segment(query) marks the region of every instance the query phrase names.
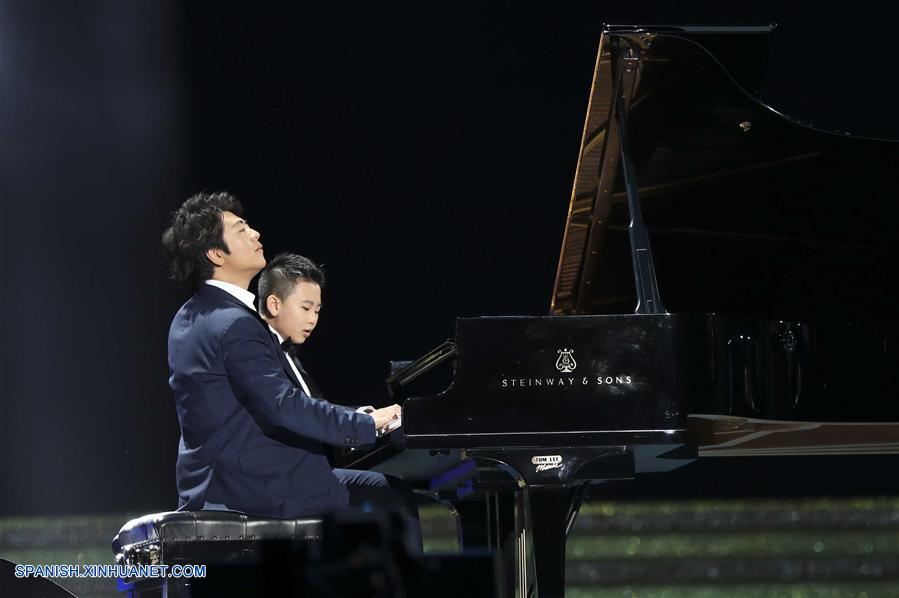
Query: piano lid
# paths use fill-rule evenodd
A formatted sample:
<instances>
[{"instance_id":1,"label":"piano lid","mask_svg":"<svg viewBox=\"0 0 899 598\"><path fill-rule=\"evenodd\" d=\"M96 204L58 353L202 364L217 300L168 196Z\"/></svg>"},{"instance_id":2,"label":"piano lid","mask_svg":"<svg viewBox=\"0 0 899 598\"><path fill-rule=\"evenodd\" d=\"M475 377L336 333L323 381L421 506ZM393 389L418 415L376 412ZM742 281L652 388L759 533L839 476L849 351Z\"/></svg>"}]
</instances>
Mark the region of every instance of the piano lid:
<instances>
[{"instance_id":1,"label":"piano lid","mask_svg":"<svg viewBox=\"0 0 899 598\"><path fill-rule=\"evenodd\" d=\"M897 318L893 280L899 269L899 210L895 199L899 172L899 142L854 137L837 131L823 131L784 116L760 100L772 27L731 28L607 27L601 38L551 306L552 314L633 313L637 301L628 227L630 219L616 110L625 115L627 152L649 238L661 302L669 312L723 312L775 319L840 319Z\"/></svg>"}]
</instances>

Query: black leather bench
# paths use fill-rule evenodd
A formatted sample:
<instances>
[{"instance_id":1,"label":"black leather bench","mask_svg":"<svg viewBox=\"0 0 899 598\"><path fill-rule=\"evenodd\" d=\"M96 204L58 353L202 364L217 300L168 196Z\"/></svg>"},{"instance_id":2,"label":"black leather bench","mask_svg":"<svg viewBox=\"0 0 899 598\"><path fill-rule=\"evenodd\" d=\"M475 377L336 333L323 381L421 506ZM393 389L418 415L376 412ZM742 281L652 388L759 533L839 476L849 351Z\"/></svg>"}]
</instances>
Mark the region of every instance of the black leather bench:
<instances>
[{"instance_id":1,"label":"black leather bench","mask_svg":"<svg viewBox=\"0 0 899 598\"><path fill-rule=\"evenodd\" d=\"M247 515L242 513L226 511L195 511L191 512L166 512L147 515L127 522L121 529L112 544L116 565L164 565L171 569L174 565L235 564L255 563L260 561L262 548L266 541L279 540L316 544L321 542L322 519L313 518L293 519L274 519ZM189 595L190 578L177 579L170 577L127 577L120 582L119 588L131 597Z\"/></svg>"},{"instance_id":2,"label":"black leather bench","mask_svg":"<svg viewBox=\"0 0 899 598\"><path fill-rule=\"evenodd\" d=\"M497 581L495 556L486 550L462 554L434 555L410 554L405 547L403 518L398 514L347 510L324 515L320 518L274 519L226 511L169 512L147 515L127 522L113 541L116 566L143 567L145 572L186 565L208 566L204 578L181 578L150 574L125 577L119 581L119 589L131 598L218 598L222 596L354 596L442 596L493 597Z\"/></svg>"}]
</instances>

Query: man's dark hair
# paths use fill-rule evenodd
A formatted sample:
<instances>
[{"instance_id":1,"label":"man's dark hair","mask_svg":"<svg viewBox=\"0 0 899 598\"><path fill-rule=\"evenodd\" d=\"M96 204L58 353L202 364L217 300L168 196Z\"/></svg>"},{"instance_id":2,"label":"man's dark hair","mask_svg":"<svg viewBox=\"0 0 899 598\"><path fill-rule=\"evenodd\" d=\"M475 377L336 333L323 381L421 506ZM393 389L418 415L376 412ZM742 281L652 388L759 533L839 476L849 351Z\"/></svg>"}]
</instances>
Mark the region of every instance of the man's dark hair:
<instances>
[{"instance_id":1,"label":"man's dark hair","mask_svg":"<svg viewBox=\"0 0 899 598\"><path fill-rule=\"evenodd\" d=\"M316 284L323 289L325 285L325 276L322 268L304 256L291 253L282 253L273 258L261 273L258 284L258 291L260 311L265 317L273 317L268 310L266 303L268 296L274 295L283 301L293 292L295 285L299 282L304 281Z\"/></svg>"},{"instance_id":2,"label":"man's dark hair","mask_svg":"<svg viewBox=\"0 0 899 598\"><path fill-rule=\"evenodd\" d=\"M162 243L170 271L170 276L180 284L193 288L212 277L214 266L205 255L209 249L219 249L227 253L231 253L224 240L223 211L229 211L238 216L242 216L242 207L236 197L226 192L212 193L200 192L186 200L178 210L173 213L170 226L163 232Z\"/></svg>"}]
</instances>

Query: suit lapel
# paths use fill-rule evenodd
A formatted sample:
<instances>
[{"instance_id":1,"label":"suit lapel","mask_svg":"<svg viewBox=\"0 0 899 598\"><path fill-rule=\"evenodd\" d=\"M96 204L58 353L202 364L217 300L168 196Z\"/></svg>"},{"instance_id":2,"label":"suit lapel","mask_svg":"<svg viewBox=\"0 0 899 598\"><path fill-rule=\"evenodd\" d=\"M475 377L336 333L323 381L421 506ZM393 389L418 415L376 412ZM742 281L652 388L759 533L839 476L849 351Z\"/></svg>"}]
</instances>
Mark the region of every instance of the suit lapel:
<instances>
[{"instance_id":1,"label":"suit lapel","mask_svg":"<svg viewBox=\"0 0 899 598\"><path fill-rule=\"evenodd\" d=\"M297 387L303 388L303 384L298 379L288 360L292 359L303 377L307 387L314 398L323 398L320 390L302 366L298 358L287 355L281 347L276 336L272 333L268 323L254 309L250 309L247 305L226 291L216 286L203 283L196 293L211 299L224 301L242 308L252 314L260 323L268 334L275 352L288 379Z\"/></svg>"},{"instance_id":2,"label":"suit lapel","mask_svg":"<svg viewBox=\"0 0 899 598\"><path fill-rule=\"evenodd\" d=\"M282 366L289 378L297 387L302 388L302 384L301 384L288 361L290 358L279 345L277 349L278 356L282 364ZM273 341L278 339L273 335Z\"/></svg>"},{"instance_id":3,"label":"suit lapel","mask_svg":"<svg viewBox=\"0 0 899 598\"><path fill-rule=\"evenodd\" d=\"M218 287L203 283L196 293L217 300L224 301L242 308L246 310L250 313L260 322L271 341L274 351L290 381L296 386L302 388L302 386L294 373L293 369L287 361L288 357L277 342L277 338L271 331L268 324L255 310L251 309L244 303L226 291Z\"/></svg>"},{"instance_id":4,"label":"suit lapel","mask_svg":"<svg viewBox=\"0 0 899 598\"><path fill-rule=\"evenodd\" d=\"M303 367L299 359L294 355L288 356L296 366L303 378L313 398L323 399L323 395L320 389L308 373Z\"/></svg>"}]
</instances>

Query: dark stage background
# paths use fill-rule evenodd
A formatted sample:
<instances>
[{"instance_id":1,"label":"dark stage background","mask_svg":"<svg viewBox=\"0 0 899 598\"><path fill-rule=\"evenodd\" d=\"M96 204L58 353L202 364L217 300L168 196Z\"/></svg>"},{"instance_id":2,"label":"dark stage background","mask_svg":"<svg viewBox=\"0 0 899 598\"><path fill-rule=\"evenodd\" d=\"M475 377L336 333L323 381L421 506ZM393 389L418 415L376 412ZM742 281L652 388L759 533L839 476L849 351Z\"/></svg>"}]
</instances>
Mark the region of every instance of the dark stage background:
<instances>
[{"instance_id":1,"label":"dark stage background","mask_svg":"<svg viewBox=\"0 0 899 598\"><path fill-rule=\"evenodd\" d=\"M601 23L779 24L766 96L768 103L807 122L862 134L898 137L893 40L876 32L896 28L896 9L849 4L747 2L716 12L717 3L493 3L323 8L273 8L253 2L0 1L0 279L2 286L0 381L0 515L167 510L176 504L173 469L179 429L166 381L165 342L169 321L186 295L166 279L158 242L170 212L196 190L228 190L239 195L270 256L291 249L326 264L329 280L320 326L304 350L304 361L336 402L380 403L388 359L416 357L451 335L456 315L543 314L548 308Z\"/></svg>"}]
</instances>

